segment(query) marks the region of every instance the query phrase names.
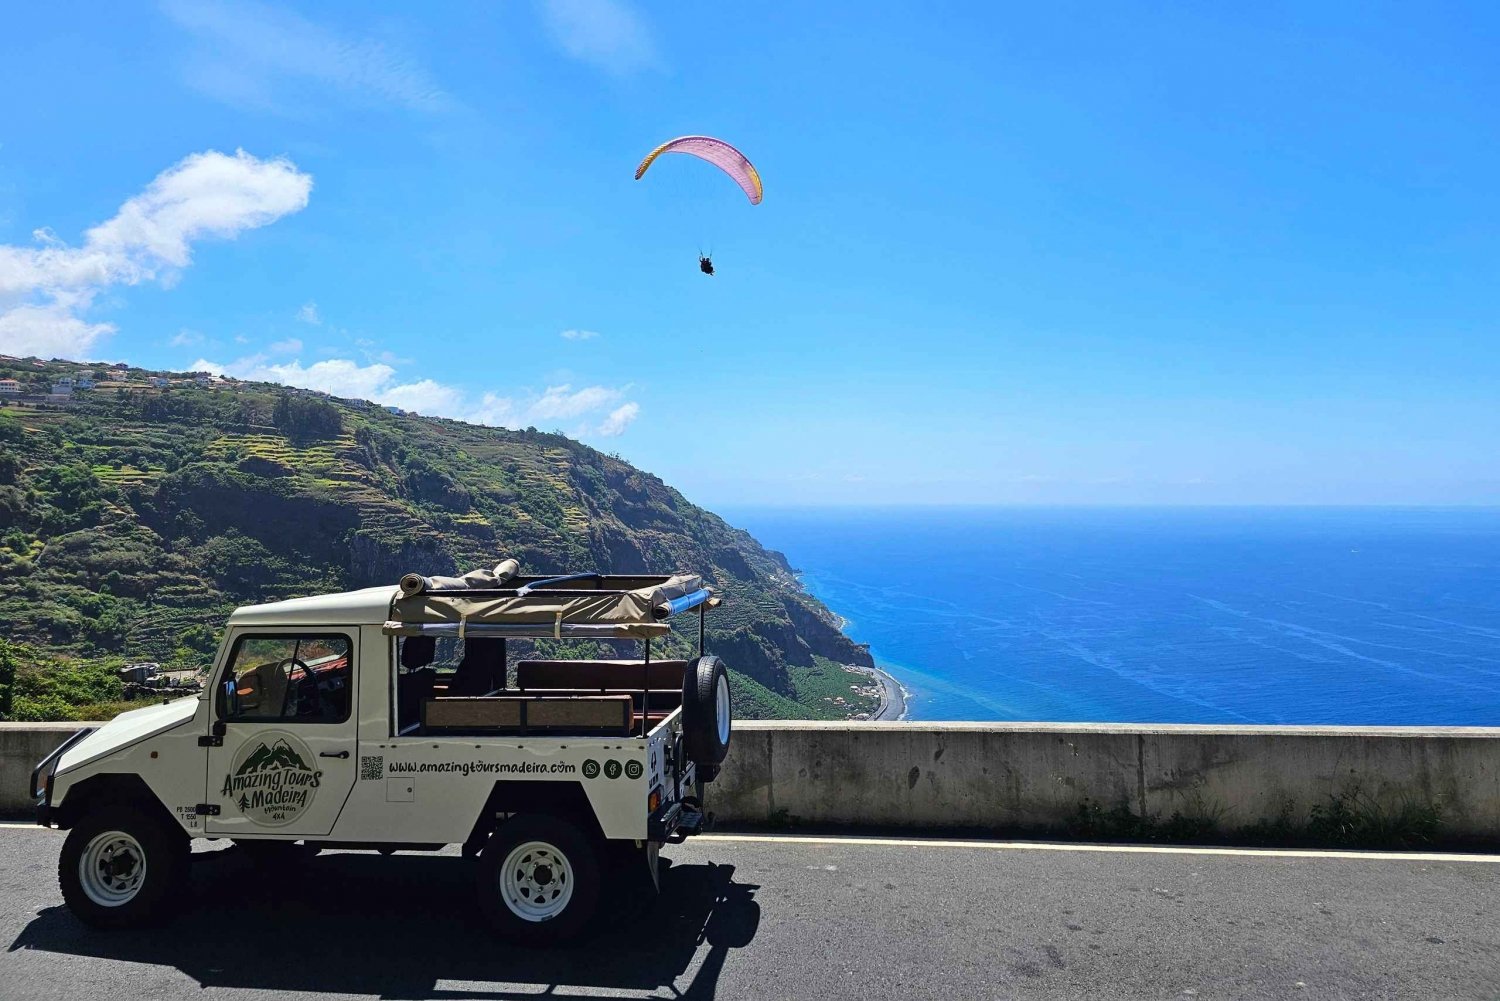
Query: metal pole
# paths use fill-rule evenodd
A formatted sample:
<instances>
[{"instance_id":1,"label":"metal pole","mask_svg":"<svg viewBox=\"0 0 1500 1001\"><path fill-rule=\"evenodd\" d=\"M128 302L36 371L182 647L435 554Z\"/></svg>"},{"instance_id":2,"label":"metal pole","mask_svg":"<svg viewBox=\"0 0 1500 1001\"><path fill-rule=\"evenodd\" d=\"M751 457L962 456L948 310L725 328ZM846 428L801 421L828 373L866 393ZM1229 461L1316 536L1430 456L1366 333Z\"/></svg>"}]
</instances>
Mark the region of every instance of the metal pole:
<instances>
[{"instance_id":1,"label":"metal pole","mask_svg":"<svg viewBox=\"0 0 1500 1001\"><path fill-rule=\"evenodd\" d=\"M707 603L698 605L699 615L699 656L702 657L705 652L705 620Z\"/></svg>"},{"instance_id":2,"label":"metal pole","mask_svg":"<svg viewBox=\"0 0 1500 1001\"><path fill-rule=\"evenodd\" d=\"M651 648L651 641L649 637L644 640L643 675L641 737L646 737L648 733L650 689L649 681L650 675L649 671Z\"/></svg>"}]
</instances>

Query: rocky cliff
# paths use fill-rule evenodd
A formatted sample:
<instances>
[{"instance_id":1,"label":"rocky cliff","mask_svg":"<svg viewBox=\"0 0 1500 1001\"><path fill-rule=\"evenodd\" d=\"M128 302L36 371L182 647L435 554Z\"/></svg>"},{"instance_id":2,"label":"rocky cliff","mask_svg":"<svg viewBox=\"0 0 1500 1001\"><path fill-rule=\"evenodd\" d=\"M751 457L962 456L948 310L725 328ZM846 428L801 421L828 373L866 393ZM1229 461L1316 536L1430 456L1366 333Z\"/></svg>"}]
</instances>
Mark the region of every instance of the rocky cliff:
<instances>
[{"instance_id":1,"label":"rocky cliff","mask_svg":"<svg viewBox=\"0 0 1500 1001\"><path fill-rule=\"evenodd\" d=\"M737 672L739 711L760 716L840 716L851 710L836 695L859 680L842 676L835 663L870 664L868 653L841 634L831 613L802 589L784 557L689 501L659 478L559 434L498 429L410 415L278 386L172 377L168 386L152 386L145 373L131 369L64 404L12 402L0 410L0 620L11 637L82 657L114 655L176 663L202 662L212 654L222 619L236 604L392 582L405 572L453 572L516 556L527 572L692 570L712 580L727 600L710 618L710 644ZM0 361L0 374L41 384L80 369L69 362Z\"/></svg>"}]
</instances>

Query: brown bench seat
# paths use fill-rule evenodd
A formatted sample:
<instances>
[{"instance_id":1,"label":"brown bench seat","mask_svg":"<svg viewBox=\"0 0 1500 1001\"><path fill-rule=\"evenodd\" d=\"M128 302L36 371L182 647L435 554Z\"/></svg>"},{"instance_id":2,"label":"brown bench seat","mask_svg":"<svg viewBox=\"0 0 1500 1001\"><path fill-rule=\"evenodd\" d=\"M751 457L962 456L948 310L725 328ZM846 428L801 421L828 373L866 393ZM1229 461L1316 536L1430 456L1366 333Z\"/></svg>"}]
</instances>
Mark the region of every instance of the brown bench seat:
<instances>
[{"instance_id":1,"label":"brown bench seat","mask_svg":"<svg viewBox=\"0 0 1500 1001\"><path fill-rule=\"evenodd\" d=\"M452 697L427 699L422 705L422 726L428 732L449 730L494 733L557 733L628 736L637 722L632 695L622 693L601 695L566 695Z\"/></svg>"}]
</instances>

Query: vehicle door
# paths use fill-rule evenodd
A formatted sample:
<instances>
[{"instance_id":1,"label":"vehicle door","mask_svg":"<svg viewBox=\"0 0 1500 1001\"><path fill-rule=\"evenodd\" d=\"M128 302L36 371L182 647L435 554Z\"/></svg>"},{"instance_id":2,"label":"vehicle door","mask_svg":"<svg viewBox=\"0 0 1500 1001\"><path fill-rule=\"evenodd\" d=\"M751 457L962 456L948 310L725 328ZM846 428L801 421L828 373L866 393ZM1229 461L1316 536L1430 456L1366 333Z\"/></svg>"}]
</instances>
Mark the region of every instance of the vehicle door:
<instances>
[{"instance_id":1,"label":"vehicle door","mask_svg":"<svg viewBox=\"0 0 1500 1001\"><path fill-rule=\"evenodd\" d=\"M231 639L229 659L216 678L205 803L210 807L204 830L216 835L267 834L308 837L328 835L355 782L357 714L354 710L358 629L325 628L303 630L239 628Z\"/></svg>"}]
</instances>

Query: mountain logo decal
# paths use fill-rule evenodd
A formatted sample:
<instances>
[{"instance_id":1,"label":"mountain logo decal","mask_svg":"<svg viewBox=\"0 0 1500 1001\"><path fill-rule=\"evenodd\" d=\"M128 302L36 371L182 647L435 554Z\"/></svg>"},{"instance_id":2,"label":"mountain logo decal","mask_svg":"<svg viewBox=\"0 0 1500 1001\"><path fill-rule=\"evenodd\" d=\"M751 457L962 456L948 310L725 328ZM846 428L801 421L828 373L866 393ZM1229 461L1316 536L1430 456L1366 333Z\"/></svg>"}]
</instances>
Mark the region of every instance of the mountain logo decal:
<instances>
[{"instance_id":1,"label":"mountain logo decal","mask_svg":"<svg viewBox=\"0 0 1500 1001\"><path fill-rule=\"evenodd\" d=\"M323 773L312 766L313 755L301 740L289 733L272 731L260 734L244 743L234 756L220 795L253 822L268 828L289 825L305 812L316 794Z\"/></svg>"}]
</instances>

